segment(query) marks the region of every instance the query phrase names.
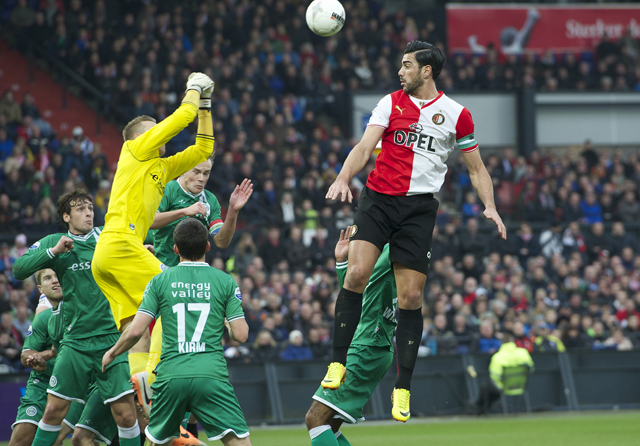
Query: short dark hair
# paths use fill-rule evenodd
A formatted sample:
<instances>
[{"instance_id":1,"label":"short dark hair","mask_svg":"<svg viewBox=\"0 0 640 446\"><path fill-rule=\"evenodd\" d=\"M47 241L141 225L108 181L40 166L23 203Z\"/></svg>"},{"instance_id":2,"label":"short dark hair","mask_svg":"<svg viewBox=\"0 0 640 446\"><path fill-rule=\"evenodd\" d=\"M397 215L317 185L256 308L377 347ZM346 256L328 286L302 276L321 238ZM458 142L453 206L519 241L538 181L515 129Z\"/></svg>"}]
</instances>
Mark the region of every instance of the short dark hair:
<instances>
[{"instance_id":1,"label":"short dark hair","mask_svg":"<svg viewBox=\"0 0 640 446\"><path fill-rule=\"evenodd\" d=\"M93 199L90 193L84 189L77 188L59 197L57 204L57 216L61 223L68 229L69 227L68 223L63 220L63 215L66 214L70 215L72 207L73 207L80 203L87 201L91 203Z\"/></svg>"},{"instance_id":2,"label":"short dark hair","mask_svg":"<svg viewBox=\"0 0 640 446\"><path fill-rule=\"evenodd\" d=\"M208 239L208 231L204 224L194 218L187 218L178 223L173 233L174 241L178 249L179 254L182 259L190 261L197 261L201 259L206 252L206 248Z\"/></svg>"},{"instance_id":3,"label":"short dark hair","mask_svg":"<svg viewBox=\"0 0 640 446\"><path fill-rule=\"evenodd\" d=\"M506 332L502 334L502 343L505 343L514 342L514 336L512 333Z\"/></svg>"},{"instance_id":4,"label":"short dark hair","mask_svg":"<svg viewBox=\"0 0 640 446\"><path fill-rule=\"evenodd\" d=\"M445 56L440 49L429 43L417 40L415 40L408 43L406 48L403 54L416 53L415 57L420 69L428 64L432 69L432 77L434 81L438 78L446 60Z\"/></svg>"}]
</instances>

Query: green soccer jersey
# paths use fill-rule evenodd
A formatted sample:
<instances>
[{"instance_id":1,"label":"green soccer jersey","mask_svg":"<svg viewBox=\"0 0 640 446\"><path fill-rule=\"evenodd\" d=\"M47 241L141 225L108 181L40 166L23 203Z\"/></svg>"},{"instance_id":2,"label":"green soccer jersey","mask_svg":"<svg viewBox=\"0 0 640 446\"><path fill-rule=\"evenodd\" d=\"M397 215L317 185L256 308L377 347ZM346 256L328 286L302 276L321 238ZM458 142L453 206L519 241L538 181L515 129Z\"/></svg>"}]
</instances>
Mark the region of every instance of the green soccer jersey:
<instances>
[{"instance_id":1,"label":"green soccer jersey","mask_svg":"<svg viewBox=\"0 0 640 446\"><path fill-rule=\"evenodd\" d=\"M163 330L161 359L157 369L158 375L157 381L178 378L206 377L224 381L228 380L228 373L221 342L224 329L224 317L230 322L244 317L240 291L234 279L229 275L203 262L182 262L177 265L159 274L150 281L145 290L142 303L138 311L153 317L161 317Z\"/></svg>"},{"instance_id":2,"label":"green soccer jersey","mask_svg":"<svg viewBox=\"0 0 640 446\"><path fill-rule=\"evenodd\" d=\"M23 347L23 351L28 350L35 352L39 352L51 349L52 341L48 332L48 324L52 314L52 309L49 308L36 315L27 333ZM33 370L30 374L28 384L34 384L43 383L45 389L49 381L55 360L54 358L47 362L47 370L40 372Z\"/></svg>"},{"instance_id":3,"label":"green soccer jersey","mask_svg":"<svg viewBox=\"0 0 640 446\"><path fill-rule=\"evenodd\" d=\"M24 280L39 270L45 268L50 268L55 271L62 287L65 304L63 315L66 329L62 345L93 337L107 335L119 335L108 301L94 280L91 270L91 263L97 242L102 228L95 228L84 236L78 236L70 233L64 234L60 233L47 236L34 244L25 254L16 260L13 269L14 276L20 280ZM74 243L74 248L66 253L54 256L51 251L63 235L72 239Z\"/></svg>"},{"instance_id":4,"label":"green soccer jersey","mask_svg":"<svg viewBox=\"0 0 640 446\"><path fill-rule=\"evenodd\" d=\"M163 197L157 212L168 212L186 208L196 203L201 202L207 210L207 215L198 215L198 219L208 228L211 235L215 235L219 231L223 224L221 217L221 207L216 197L209 190L204 190L200 193L196 195L191 194L183 188L178 180L173 180L167 184ZM162 228L156 230L154 234L154 248L156 252L156 257L167 266L175 266L180 262L180 258L174 253L173 248L174 244L173 237L173 232L178 223L183 219L188 217L183 217Z\"/></svg>"},{"instance_id":5,"label":"green soccer jersey","mask_svg":"<svg viewBox=\"0 0 640 446\"><path fill-rule=\"evenodd\" d=\"M389 245L386 244L374 268L368 284L363 294L363 303L361 317L351 344L381 347L388 347L393 350L392 343L393 335L396 325L395 312L397 305L397 292L395 280L389 257ZM347 269L348 262L336 263L336 271L340 287L342 288Z\"/></svg>"},{"instance_id":6,"label":"green soccer jersey","mask_svg":"<svg viewBox=\"0 0 640 446\"><path fill-rule=\"evenodd\" d=\"M66 331L67 326L65 324L64 313L63 306L64 302L62 302L55 308L51 309L51 315L49 319L47 328L49 337L53 345L58 352L60 349L60 343Z\"/></svg>"}]
</instances>

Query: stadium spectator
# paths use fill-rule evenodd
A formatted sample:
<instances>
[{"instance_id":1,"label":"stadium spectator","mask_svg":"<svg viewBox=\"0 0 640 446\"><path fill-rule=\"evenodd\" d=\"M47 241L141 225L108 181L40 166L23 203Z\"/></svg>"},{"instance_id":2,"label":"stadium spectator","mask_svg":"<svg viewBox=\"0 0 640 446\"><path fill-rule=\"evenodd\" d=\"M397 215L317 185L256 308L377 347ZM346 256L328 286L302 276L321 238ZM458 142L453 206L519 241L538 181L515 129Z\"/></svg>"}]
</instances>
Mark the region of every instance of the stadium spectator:
<instances>
[{"instance_id":1,"label":"stadium spectator","mask_svg":"<svg viewBox=\"0 0 640 446\"><path fill-rule=\"evenodd\" d=\"M289 341L285 349L280 354L280 358L285 361L292 361L313 359L313 354L311 349L307 346L303 345L304 340L302 332L298 330L293 330L289 335Z\"/></svg>"}]
</instances>

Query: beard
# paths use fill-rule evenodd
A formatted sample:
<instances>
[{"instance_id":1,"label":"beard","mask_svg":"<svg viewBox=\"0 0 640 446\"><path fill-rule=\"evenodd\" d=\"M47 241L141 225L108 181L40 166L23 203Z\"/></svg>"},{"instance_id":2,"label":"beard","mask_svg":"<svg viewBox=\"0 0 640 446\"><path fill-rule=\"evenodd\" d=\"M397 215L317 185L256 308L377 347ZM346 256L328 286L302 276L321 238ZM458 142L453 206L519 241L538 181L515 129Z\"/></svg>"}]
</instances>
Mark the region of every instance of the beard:
<instances>
[{"instance_id":1,"label":"beard","mask_svg":"<svg viewBox=\"0 0 640 446\"><path fill-rule=\"evenodd\" d=\"M416 78L411 82L407 82L403 90L406 94L413 95L417 92L417 90L421 88L424 84L424 79L418 76L416 76Z\"/></svg>"}]
</instances>

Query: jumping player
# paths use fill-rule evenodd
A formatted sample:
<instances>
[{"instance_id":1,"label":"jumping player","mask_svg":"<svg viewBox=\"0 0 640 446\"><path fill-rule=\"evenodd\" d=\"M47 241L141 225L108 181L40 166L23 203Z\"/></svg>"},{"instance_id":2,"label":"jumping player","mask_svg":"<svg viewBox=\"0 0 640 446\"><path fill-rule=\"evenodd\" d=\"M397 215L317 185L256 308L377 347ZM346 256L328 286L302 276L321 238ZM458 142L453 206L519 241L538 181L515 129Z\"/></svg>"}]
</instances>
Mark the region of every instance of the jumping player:
<instances>
[{"instance_id":1,"label":"jumping player","mask_svg":"<svg viewBox=\"0 0 640 446\"><path fill-rule=\"evenodd\" d=\"M95 251L92 271L95 279L109 301L117 328L123 331L133 318L141 302L143 291L151 278L167 268L150 252L144 247L143 242L152 223L168 182L203 162L212 155L214 142L210 98L215 85L209 77L201 73L191 73L186 86L186 93L181 105L174 113L158 124L153 118L143 115L132 120L123 131L124 140L112 188L111 197L105 220L105 227ZM150 402L145 391L148 387L148 377L158 361L149 361L149 337L147 332L137 345L133 347L128 356L132 381L138 394L138 401L147 410ZM199 117L196 144L171 157L163 158L166 143L196 118ZM156 322L155 330L161 335L160 321Z\"/></svg>"},{"instance_id":2,"label":"jumping player","mask_svg":"<svg viewBox=\"0 0 640 446\"><path fill-rule=\"evenodd\" d=\"M397 334L398 376L392 396L393 402L392 416L400 422L410 418L410 384L422 332L422 297L431 254L431 242L438 204L433 195L439 191L447 172L446 159L458 143L473 185L485 206L484 216L494 221L502 238L506 238L506 229L495 207L492 182L478 151L472 118L468 110L437 90L435 83L446 58L436 46L420 41L411 41L405 49L399 74L402 89L383 97L374 110L362 139L349 154L338 177L329 189L326 198L353 201L349 183L368 161L378 141L382 138L382 150L362 192L356 212L349 248L349 264L344 283L336 302L332 360L321 386L330 389L338 389L344 376L347 353L360 319L363 295L376 262L385 244L389 243L389 255L398 288L399 313Z\"/></svg>"}]
</instances>

